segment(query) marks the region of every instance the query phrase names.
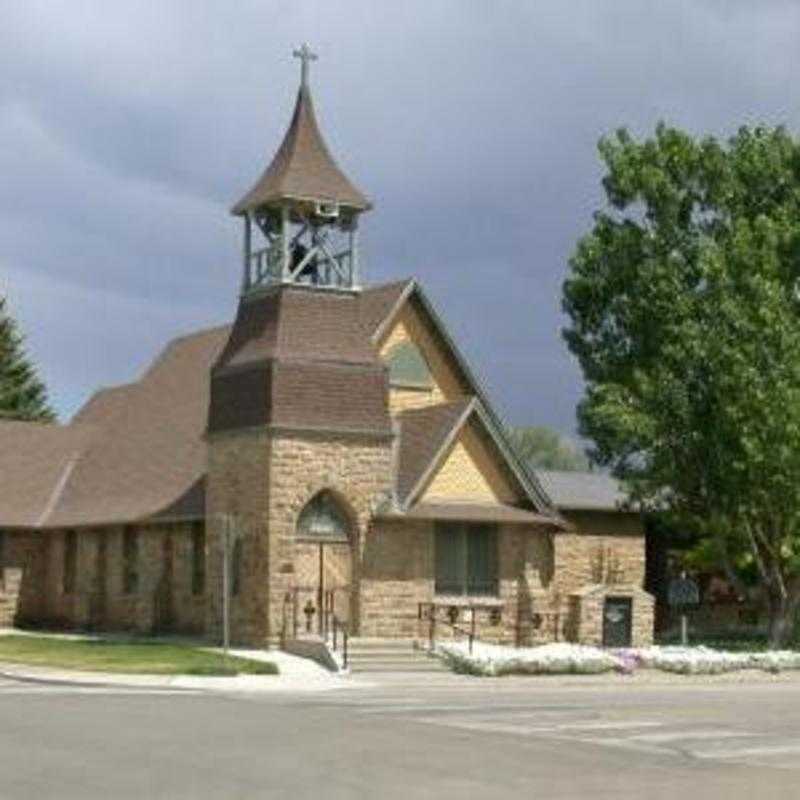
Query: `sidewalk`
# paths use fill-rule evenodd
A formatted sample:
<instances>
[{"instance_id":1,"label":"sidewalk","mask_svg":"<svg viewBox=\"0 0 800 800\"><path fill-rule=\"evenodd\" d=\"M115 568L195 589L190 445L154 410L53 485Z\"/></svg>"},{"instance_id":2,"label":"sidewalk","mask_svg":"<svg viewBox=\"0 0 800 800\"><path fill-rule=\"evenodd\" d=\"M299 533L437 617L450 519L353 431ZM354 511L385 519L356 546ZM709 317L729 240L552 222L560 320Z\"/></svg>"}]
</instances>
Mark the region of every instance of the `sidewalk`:
<instances>
[{"instance_id":1,"label":"sidewalk","mask_svg":"<svg viewBox=\"0 0 800 800\"><path fill-rule=\"evenodd\" d=\"M363 687L368 684L351 679L349 675L334 674L312 661L279 651L232 649L230 655L275 663L279 670L279 675L242 675L231 677L212 677L185 675L160 675L107 673L91 671L78 671L25 665L0 661L0 678L22 682L79 687L111 687L135 689L151 689L248 693L279 692L318 692L340 689Z\"/></svg>"}]
</instances>

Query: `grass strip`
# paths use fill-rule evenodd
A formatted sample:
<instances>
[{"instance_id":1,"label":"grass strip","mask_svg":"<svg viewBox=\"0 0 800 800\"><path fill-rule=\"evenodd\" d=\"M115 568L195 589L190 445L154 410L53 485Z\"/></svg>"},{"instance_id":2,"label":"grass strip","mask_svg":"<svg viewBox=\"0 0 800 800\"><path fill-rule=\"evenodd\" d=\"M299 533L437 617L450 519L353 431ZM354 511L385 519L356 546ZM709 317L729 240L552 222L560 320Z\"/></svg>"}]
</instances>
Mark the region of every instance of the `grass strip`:
<instances>
[{"instance_id":1,"label":"grass strip","mask_svg":"<svg viewBox=\"0 0 800 800\"><path fill-rule=\"evenodd\" d=\"M233 676L238 674L275 675L279 671L275 663L224 655L188 645L145 641L90 639L65 639L42 636L25 636L9 635L0 637L0 661L37 666L77 670L135 674L213 676Z\"/></svg>"}]
</instances>

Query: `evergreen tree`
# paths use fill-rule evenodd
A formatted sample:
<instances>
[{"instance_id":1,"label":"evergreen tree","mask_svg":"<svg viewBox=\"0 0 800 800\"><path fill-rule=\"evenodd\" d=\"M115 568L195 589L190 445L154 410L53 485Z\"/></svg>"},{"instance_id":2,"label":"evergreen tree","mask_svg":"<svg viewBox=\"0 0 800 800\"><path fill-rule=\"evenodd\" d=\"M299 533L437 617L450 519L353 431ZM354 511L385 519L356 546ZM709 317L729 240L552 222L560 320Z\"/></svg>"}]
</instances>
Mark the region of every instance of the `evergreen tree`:
<instances>
[{"instance_id":1,"label":"evergreen tree","mask_svg":"<svg viewBox=\"0 0 800 800\"><path fill-rule=\"evenodd\" d=\"M49 421L53 419L54 415L49 405L45 387L38 377L35 369L23 349L23 340L15 322L8 313L5 299L0 296L0 420Z\"/></svg>"}]
</instances>

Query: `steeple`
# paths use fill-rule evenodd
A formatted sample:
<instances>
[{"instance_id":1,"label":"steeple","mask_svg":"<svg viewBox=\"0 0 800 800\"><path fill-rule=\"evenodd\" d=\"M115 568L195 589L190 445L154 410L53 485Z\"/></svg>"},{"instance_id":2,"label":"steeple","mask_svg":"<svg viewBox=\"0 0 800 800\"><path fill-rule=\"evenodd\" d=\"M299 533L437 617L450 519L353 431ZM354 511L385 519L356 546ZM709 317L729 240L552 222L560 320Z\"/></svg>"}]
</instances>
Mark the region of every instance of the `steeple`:
<instances>
[{"instance_id":1,"label":"steeple","mask_svg":"<svg viewBox=\"0 0 800 800\"><path fill-rule=\"evenodd\" d=\"M357 231L359 214L371 208L371 203L351 182L340 169L328 150L317 123L308 82L309 63L318 57L305 44L293 53L301 62L301 81L291 122L282 142L270 164L253 187L232 209L233 214L244 218L244 273L242 290L244 295L267 285L282 284L304 284L322 288L355 290L359 288ZM254 238L260 234L263 242L254 244Z\"/></svg>"}]
</instances>

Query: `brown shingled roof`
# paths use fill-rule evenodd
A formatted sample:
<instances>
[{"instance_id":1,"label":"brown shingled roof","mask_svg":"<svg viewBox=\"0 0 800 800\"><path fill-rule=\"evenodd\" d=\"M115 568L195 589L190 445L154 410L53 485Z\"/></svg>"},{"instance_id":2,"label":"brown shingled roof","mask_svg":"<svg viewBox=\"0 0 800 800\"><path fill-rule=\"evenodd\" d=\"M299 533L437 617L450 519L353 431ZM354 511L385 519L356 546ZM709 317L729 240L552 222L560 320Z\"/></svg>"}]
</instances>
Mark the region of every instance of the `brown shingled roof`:
<instances>
[{"instance_id":1,"label":"brown shingled roof","mask_svg":"<svg viewBox=\"0 0 800 800\"><path fill-rule=\"evenodd\" d=\"M48 527L124 522L150 517L173 504L188 492L205 475L206 447L203 438L209 391L208 373L222 346L229 330L227 326L175 340L168 345L137 385L116 393L116 402L89 409L89 417L97 419L103 433L82 453L59 501L42 524Z\"/></svg>"},{"instance_id":2,"label":"brown shingled roof","mask_svg":"<svg viewBox=\"0 0 800 800\"><path fill-rule=\"evenodd\" d=\"M86 425L66 426L25 422L0 421L0 524L5 527L31 528L40 526L57 503L78 461L100 432L96 427Z\"/></svg>"},{"instance_id":3,"label":"brown shingled roof","mask_svg":"<svg viewBox=\"0 0 800 800\"><path fill-rule=\"evenodd\" d=\"M256 389L278 405L271 424L331 426L332 407L336 412L335 424L363 428L366 422L389 433L384 368L370 339L416 285L411 280L368 289L358 295L337 295L301 289L283 290L283 301L263 297L263 306L234 337L232 325L203 331L172 341L138 382L98 391L67 426L13 422L0 422L0 527L49 528L126 523L146 519L198 518L203 516L207 449L204 437L209 417L210 373L215 364L232 376L249 376L255 385L231 394L231 414L240 414L234 403L246 403L251 411L262 413L250 392ZM493 429L479 398L401 414L398 489L403 500L443 451L449 435L472 413L477 413L490 437Z\"/></svg>"},{"instance_id":4,"label":"brown shingled roof","mask_svg":"<svg viewBox=\"0 0 800 800\"><path fill-rule=\"evenodd\" d=\"M99 425L105 424L111 421L115 415L121 411L129 400L130 395L137 387L137 383L129 383L111 387L103 388L95 393L74 416L71 421L72 425L85 423Z\"/></svg>"},{"instance_id":5,"label":"brown shingled roof","mask_svg":"<svg viewBox=\"0 0 800 800\"><path fill-rule=\"evenodd\" d=\"M45 528L127 522L144 519L200 518L204 513L206 449L204 438L208 417L210 367L220 358L233 329L231 325L198 332L172 341L138 382L102 389L95 393L68 425L0 422L0 527ZM309 314L303 299L292 298L284 310L293 323L274 340L277 353L312 353L315 339L332 363L375 358L369 339L400 284L374 287L352 297L357 304L346 313L348 333L341 337L342 327L331 328L338 306L332 294L314 305L317 310L324 306L330 314ZM293 422L291 396L303 379L302 360L295 371L289 369L280 376L278 391L284 395L284 424ZM239 355L264 356L262 341L253 354L245 347ZM350 402L343 405L358 416L359 410ZM317 406L317 414L326 408ZM359 369L358 363L347 368Z\"/></svg>"},{"instance_id":6,"label":"brown shingled roof","mask_svg":"<svg viewBox=\"0 0 800 800\"><path fill-rule=\"evenodd\" d=\"M311 95L307 86L301 86L290 125L280 146L272 161L251 190L232 208L232 213L240 215L273 202L288 199L334 201L344 206L363 211L371 207L369 200L354 186L337 165L330 153L319 130L314 111Z\"/></svg>"},{"instance_id":7,"label":"brown shingled roof","mask_svg":"<svg viewBox=\"0 0 800 800\"><path fill-rule=\"evenodd\" d=\"M456 402L408 410L398 415L400 438L396 488L398 501L401 507L409 511L417 499L422 488L445 457L464 426L472 422L478 425L477 430L497 455L508 477L520 489L520 497L524 497L539 510L548 511L548 507L539 505L536 498L529 494L527 488L507 461L491 421L478 397L467 397Z\"/></svg>"},{"instance_id":8,"label":"brown shingled roof","mask_svg":"<svg viewBox=\"0 0 800 800\"><path fill-rule=\"evenodd\" d=\"M405 505L411 493L452 435L457 432L464 417L471 410L472 401L469 397L459 401L405 411L398 416L400 434L396 486L399 503Z\"/></svg>"},{"instance_id":9,"label":"brown shingled roof","mask_svg":"<svg viewBox=\"0 0 800 800\"><path fill-rule=\"evenodd\" d=\"M228 342L212 370L208 433L265 425L390 434L391 426L388 408L388 373L365 332L361 322L359 295L318 291L301 287L285 286L259 296L243 298Z\"/></svg>"},{"instance_id":10,"label":"brown shingled roof","mask_svg":"<svg viewBox=\"0 0 800 800\"><path fill-rule=\"evenodd\" d=\"M360 312L363 326L368 335L372 339L376 338L380 333L381 328L386 324L400 306L401 302L414 287L415 283L414 279L407 279L364 289L360 295Z\"/></svg>"}]
</instances>

